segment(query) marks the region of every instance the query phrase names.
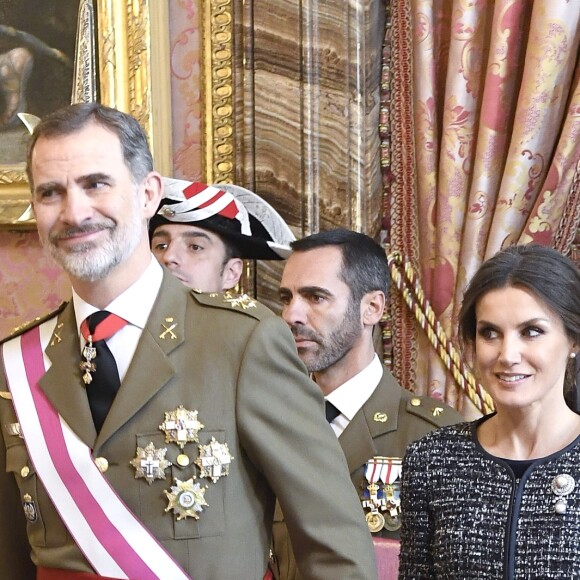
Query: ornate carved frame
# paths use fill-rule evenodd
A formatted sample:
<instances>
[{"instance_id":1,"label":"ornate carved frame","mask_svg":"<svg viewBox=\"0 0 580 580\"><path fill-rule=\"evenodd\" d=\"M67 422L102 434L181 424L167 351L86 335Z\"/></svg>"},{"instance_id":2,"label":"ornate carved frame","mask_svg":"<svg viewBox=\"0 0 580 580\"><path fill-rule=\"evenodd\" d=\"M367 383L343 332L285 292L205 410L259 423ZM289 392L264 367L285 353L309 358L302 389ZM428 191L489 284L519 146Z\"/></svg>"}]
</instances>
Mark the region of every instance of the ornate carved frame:
<instances>
[{"instance_id":1,"label":"ornate carved frame","mask_svg":"<svg viewBox=\"0 0 580 580\"><path fill-rule=\"evenodd\" d=\"M170 175L172 171L171 129L172 124L169 59L169 32L168 3L154 0L95 0L98 17L97 30L99 62L98 71L101 102L131 113L139 120L149 136L156 167L162 174ZM203 136L202 163L204 167L204 178L208 182L229 182L233 181L234 159L233 122L234 114L233 63L233 20L231 0L201 0L203 40L202 54L203 86ZM13 223L27 207L29 200L28 185L23 164L0 167L0 229L26 229L34 226L34 221L21 225Z\"/></svg>"},{"instance_id":2,"label":"ornate carved frame","mask_svg":"<svg viewBox=\"0 0 580 580\"><path fill-rule=\"evenodd\" d=\"M202 0L202 34L203 124L202 140L204 176L206 183L230 183L234 181L235 158L234 135L235 114L234 99L234 77L233 0Z\"/></svg>"}]
</instances>

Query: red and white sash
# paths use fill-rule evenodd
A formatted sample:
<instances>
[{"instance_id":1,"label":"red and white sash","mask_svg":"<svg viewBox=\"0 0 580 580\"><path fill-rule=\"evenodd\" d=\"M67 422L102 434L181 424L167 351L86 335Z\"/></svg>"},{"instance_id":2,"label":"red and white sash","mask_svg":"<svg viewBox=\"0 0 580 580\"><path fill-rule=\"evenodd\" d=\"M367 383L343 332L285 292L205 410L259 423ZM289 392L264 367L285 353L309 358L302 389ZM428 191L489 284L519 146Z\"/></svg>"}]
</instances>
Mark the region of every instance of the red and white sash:
<instances>
[{"instance_id":1,"label":"red and white sash","mask_svg":"<svg viewBox=\"0 0 580 580\"><path fill-rule=\"evenodd\" d=\"M79 547L98 574L121 579L155 580L189 580L188 576L127 507L96 466L90 448L82 442L52 406L37 383L50 366L50 360L44 354L56 322L54 318L9 341L2 346L7 380L21 428L31 460L37 473L61 517Z\"/></svg>"}]
</instances>

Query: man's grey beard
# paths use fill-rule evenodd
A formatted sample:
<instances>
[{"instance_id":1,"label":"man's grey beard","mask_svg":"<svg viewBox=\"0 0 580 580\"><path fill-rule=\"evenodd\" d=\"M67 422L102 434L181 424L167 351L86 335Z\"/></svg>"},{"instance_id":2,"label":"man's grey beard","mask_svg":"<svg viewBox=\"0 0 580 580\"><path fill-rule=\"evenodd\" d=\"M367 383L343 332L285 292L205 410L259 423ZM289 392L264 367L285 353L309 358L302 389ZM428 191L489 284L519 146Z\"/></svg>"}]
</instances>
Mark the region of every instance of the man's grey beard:
<instances>
[{"instance_id":1,"label":"man's grey beard","mask_svg":"<svg viewBox=\"0 0 580 580\"><path fill-rule=\"evenodd\" d=\"M143 229L143 225L136 203L133 209L133 219L121 229L115 221L109 218L103 218L97 223L92 223L85 226L71 227L63 232L50 236L48 241L44 245L50 257L73 278L89 282L103 279L117 266L127 259L134 251L140 243ZM95 232L94 231L108 230L108 236L103 243L91 242L81 243L71 251L61 249L57 244L58 240L74 234Z\"/></svg>"}]
</instances>

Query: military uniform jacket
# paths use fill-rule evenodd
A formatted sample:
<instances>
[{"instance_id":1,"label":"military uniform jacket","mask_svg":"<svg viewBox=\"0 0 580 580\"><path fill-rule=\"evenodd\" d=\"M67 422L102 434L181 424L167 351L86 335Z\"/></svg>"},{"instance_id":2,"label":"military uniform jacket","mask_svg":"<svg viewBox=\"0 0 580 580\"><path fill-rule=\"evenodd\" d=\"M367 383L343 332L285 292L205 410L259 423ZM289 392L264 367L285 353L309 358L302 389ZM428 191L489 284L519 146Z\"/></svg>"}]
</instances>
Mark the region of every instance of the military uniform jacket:
<instances>
[{"instance_id":1,"label":"military uniform jacket","mask_svg":"<svg viewBox=\"0 0 580 580\"><path fill-rule=\"evenodd\" d=\"M305 577L372 578L376 576L372 549L341 451L329 426L324 424L322 396L297 356L293 339L285 323L259 304L227 302L222 295L195 294L165 272L162 286L126 375L98 437L96 433L79 371L80 350L72 302L58 313L57 337L45 350L53 365L40 381L40 388L75 433L93 450L93 456L108 460L107 478L120 497L190 576L197 579L262 578L266 568L275 495L281 500ZM4 376L0 376L0 577L4 580L33 580L35 573L29 557L38 566L94 572L71 537L37 477L23 440L7 428L17 421ZM227 444L233 457L228 474L214 482L201 476L194 461L198 454L197 444L190 443L183 449L192 462L182 468L175 459L181 450L174 443L167 443L159 426L178 405L197 413L203 428L199 432L199 444L208 444L212 438ZM207 504L197 521L193 517L177 520L164 493L178 479L184 481L194 476L207 487L205 498ZM166 478L147 483L130 463L138 447L145 448L151 441L156 448L166 447L171 466L166 470ZM26 522L23 506L24 495L29 494L38 516L34 522ZM320 472L328 475L324 492L319 487Z\"/></svg>"},{"instance_id":2,"label":"military uniform jacket","mask_svg":"<svg viewBox=\"0 0 580 580\"><path fill-rule=\"evenodd\" d=\"M376 456L382 456L403 458L407 446L435 428L461 421L463 417L451 408L434 399L427 397L418 397L407 390L400 387L386 366L382 377L376 389L344 430L338 439L347 461L352 483L358 497L367 483L365 477L365 466L369 459ZM277 577L285 579L299 577L284 522L283 511L277 505L273 531L273 537L275 562L273 566L277 572ZM398 539L399 531L392 532L385 529L372 535ZM359 509L363 512L359 499Z\"/></svg>"}]
</instances>

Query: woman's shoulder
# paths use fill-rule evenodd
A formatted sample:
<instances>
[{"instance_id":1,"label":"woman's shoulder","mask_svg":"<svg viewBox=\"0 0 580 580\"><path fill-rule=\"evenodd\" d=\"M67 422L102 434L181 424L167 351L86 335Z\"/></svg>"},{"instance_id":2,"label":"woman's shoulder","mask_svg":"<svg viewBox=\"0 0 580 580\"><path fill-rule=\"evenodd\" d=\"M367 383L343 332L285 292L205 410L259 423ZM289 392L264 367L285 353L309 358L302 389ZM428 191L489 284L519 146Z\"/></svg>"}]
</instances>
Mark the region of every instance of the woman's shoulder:
<instances>
[{"instance_id":1,"label":"woman's shoulder","mask_svg":"<svg viewBox=\"0 0 580 580\"><path fill-rule=\"evenodd\" d=\"M419 452L425 450L429 452L435 448L442 446L449 448L456 444L461 444L472 439L472 434L474 422L464 421L459 423L441 427L430 432L408 446L408 452L415 451Z\"/></svg>"}]
</instances>

